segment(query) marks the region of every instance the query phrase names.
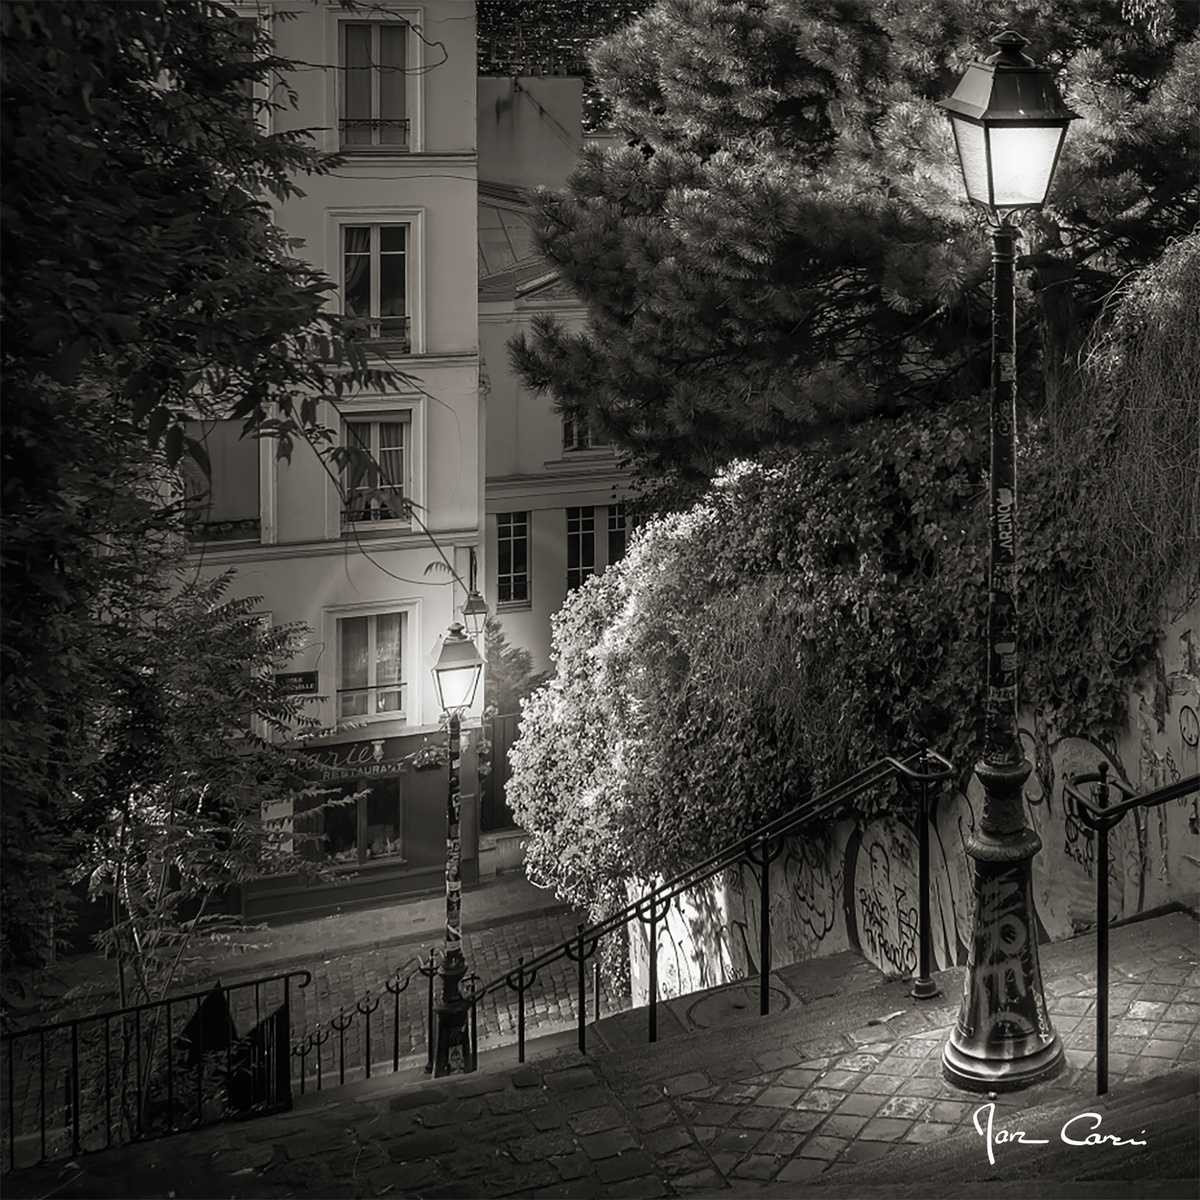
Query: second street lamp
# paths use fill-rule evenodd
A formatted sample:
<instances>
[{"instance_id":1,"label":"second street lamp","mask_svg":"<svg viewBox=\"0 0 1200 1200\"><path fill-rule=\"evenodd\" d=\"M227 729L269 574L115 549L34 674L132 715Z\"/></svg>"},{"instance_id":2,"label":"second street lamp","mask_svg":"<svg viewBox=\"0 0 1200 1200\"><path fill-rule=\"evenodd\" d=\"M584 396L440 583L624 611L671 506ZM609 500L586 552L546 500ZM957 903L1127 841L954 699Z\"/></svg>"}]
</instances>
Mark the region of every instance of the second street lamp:
<instances>
[{"instance_id":1,"label":"second street lamp","mask_svg":"<svg viewBox=\"0 0 1200 1200\"><path fill-rule=\"evenodd\" d=\"M1015 469L1016 381L1014 265L1016 231L1011 222L1016 214L1043 207L1068 124L1076 116L1061 103L1051 72L1020 53L1026 39L1011 31L994 38L999 53L971 65L952 96L940 105L949 113L968 197L988 215L993 240L993 308L992 312L990 514L985 752L974 770L984 789L983 813L966 847L974 862L974 923L959 1015L943 1053L943 1073L952 1084L975 1091L1015 1090L1053 1076L1063 1067L1063 1047L1051 1024L1044 997L1031 899L1032 860L1042 843L1025 821L1023 787L1031 768L1020 747L1018 728L1018 628L1016 604L1017 515Z\"/></svg>"},{"instance_id":2,"label":"second street lamp","mask_svg":"<svg viewBox=\"0 0 1200 1200\"><path fill-rule=\"evenodd\" d=\"M467 1037L467 1007L459 988L467 969L462 950L461 893L461 805L460 782L461 748L461 715L473 702L484 664L475 646L459 624L450 625L433 672L439 703L448 716L449 741L445 883L446 916L444 953L442 967L442 994L435 1013L436 1026L434 1068L435 1077L470 1070L471 1055Z\"/></svg>"}]
</instances>

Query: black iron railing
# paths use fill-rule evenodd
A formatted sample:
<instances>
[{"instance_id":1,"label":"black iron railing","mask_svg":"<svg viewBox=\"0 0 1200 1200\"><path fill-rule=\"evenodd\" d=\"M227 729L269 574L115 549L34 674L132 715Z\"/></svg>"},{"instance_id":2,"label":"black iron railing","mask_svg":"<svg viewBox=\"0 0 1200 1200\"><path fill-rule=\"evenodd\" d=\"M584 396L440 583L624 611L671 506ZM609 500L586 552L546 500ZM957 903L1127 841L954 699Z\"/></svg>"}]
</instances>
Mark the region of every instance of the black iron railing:
<instances>
[{"instance_id":1,"label":"black iron railing","mask_svg":"<svg viewBox=\"0 0 1200 1200\"><path fill-rule=\"evenodd\" d=\"M599 1020L600 994L600 961L597 952L604 937L619 935L635 920L648 928L648 1041L657 1041L658 997L657 950L658 932L674 899L725 870L747 861L757 868L760 892L759 1015L770 1014L769 980L771 969L770 866L783 847L783 839L813 822L836 818L855 798L894 779L921 789L920 837L925 839L917 890L924 896L929 888L927 831L929 787L950 777L954 767L943 757L926 748L904 760L886 756L824 792L809 796L790 811L667 880L601 922L588 927L579 926L576 936L528 960L519 957L517 967L485 983L462 989L470 1005L471 1042L476 1065L478 1048L477 1015L479 1001L505 987L517 994L518 1061L525 1062L526 1038L526 995L542 970L564 959L576 965L577 1038L580 1052L586 1054L586 963L592 961L594 1015ZM928 905L923 902L920 913L920 965L913 993L921 998L938 994L929 981L930 958ZM931 986L920 988L921 979Z\"/></svg>"},{"instance_id":2,"label":"black iron railing","mask_svg":"<svg viewBox=\"0 0 1200 1200\"><path fill-rule=\"evenodd\" d=\"M289 1108L292 1102L289 1067L292 986L305 987L312 980L308 971L293 971L226 986L217 983L206 990L8 1032L3 1035L3 1115L0 1121L4 1169L12 1170L52 1159L158 1137L237 1116L259 1115Z\"/></svg>"},{"instance_id":3,"label":"black iron railing","mask_svg":"<svg viewBox=\"0 0 1200 1200\"><path fill-rule=\"evenodd\" d=\"M532 958L519 957L516 966L484 983L476 973L466 975L459 990L469 1004L469 1036L472 1066L477 1066L480 1043L480 1007L487 997L507 991L516 994L517 1060L525 1062L528 1025L528 997L544 973L561 962L572 967L578 1046L586 1054L588 1011L596 1022L602 1014L602 976L599 949L605 937L622 935L624 927L636 919L649 926L649 945L653 948L671 902L679 895L745 860L759 868L761 920L759 946L760 1014L770 1013L769 981L772 953L769 897L771 864L781 851L784 838L811 822L831 819L866 791L895 779L919 792L918 838L921 847L918 888L924 898L920 907L919 962L912 994L923 999L940 994L932 981L928 902L928 812L931 787L945 780L953 771L949 761L926 749L903 761L886 757L824 792L806 797L792 810L662 884L598 924L578 927L576 935ZM293 1041L294 1080L301 1094L379 1075L422 1065L426 1073L433 1070L433 1017L440 951L435 948L401 966L352 1005L344 1005L330 1018L306 1027ZM417 1040L413 1026L422 1022L413 1005L401 1001L419 975L425 978L423 1062L415 1053ZM649 957L649 1041L657 1041L658 1003L657 957L652 951ZM591 975L591 1005L586 996Z\"/></svg>"},{"instance_id":4,"label":"black iron railing","mask_svg":"<svg viewBox=\"0 0 1200 1200\"><path fill-rule=\"evenodd\" d=\"M1065 791L1072 816L1086 825L1096 837L1096 856L1095 860L1097 928L1096 1017L1096 1095L1105 1095L1108 1090L1109 909L1109 863L1108 834L1132 809L1157 807L1200 791L1200 773L1139 795L1119 780L1109 778L1107 763L1101 763L1098 771L1073 774L1066 783ZM1122 799L1109 805L1110 787L1120 793ZM1093 784L1093 797L1089 798L1079 789Z\"/></svg>"},{"instance_id":5,"label":"black iron railing","mask_svg":"<svg viewBox=\"0 0 1200 1200\"><path fill-rule=\"evenodd\" d=\"M411 1034L410 1023L402 1018L402 997L418 975L426 979L425 1015L425 1072L433 1071L433 1051L434 981L439 972L441 950L434 947L425 958L410 959L375 988L367 990L353 1005L343 1005L327 1019L305 1027L292 1043L293 1073L301 1095L333 1085L335 1075L338 1087L356 1079L370 1079L390 1064L393 1074L411 1063L411 1056L404 1037Z\"/></svg>"}]
</instances>

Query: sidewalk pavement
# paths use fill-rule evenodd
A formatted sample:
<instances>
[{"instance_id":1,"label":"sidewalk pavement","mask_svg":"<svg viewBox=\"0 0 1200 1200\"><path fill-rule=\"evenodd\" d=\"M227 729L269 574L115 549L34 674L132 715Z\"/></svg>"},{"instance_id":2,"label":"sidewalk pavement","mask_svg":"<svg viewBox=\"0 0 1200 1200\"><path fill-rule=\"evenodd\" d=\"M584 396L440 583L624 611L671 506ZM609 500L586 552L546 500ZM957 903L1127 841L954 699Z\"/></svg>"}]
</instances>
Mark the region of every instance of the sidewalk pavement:
<instances>
[{"instance_id":1,"label":"sidewalk pavement","mask_svg":"<svg viewBox=\"0 0 1200 1200\"><path fill-rule=\"evenodd\" d=\"M921 1189L925 1146L956 1140L929 1195L955 1196L973 1179L998 1188L1024 1146L998 1144L993 1168L973 1116L990 1098L957 1091L941 1078L939 1055L956 1014L962 971L939 974L942 997L914 1002L904 982L890 982L796 1004L768 1018L749 1017L714 1028L677 1034L659 1044L552 1059L406 1087L382 1079L303 1100L288 1114L218 1127L17 1173L6 1180L8 1196L334 1197L655 1196L768 1193L793 1196L823 1193L868 1171L887 1184L893 1162L910 1188ZM1108 1172L1103 1147L1063 1148L1051 1161L1063 1194L1081 1194L1072 1179L1106 1195L1171 1194L1197 1178L1195 1082L1200 1055L1200 951L1194 914L1173 913L1111 931L1111 1095L1094 1097L1094 935L1042 948L1043 971L1051 1017L1067 1049L1066 1069L1055 1081L995 1097L996 1126L1013 1129L1045 1116L1047 1104L1113 1115L1106 1132L1155 1142L1155 1120L1175 1114L1157 1134L1171 1153L1148 1160L1130 1187L1128 1159ZM1060 1194L1041 1176L1029 1178L1019 1194Z\"/></svg>"}]
</instances>

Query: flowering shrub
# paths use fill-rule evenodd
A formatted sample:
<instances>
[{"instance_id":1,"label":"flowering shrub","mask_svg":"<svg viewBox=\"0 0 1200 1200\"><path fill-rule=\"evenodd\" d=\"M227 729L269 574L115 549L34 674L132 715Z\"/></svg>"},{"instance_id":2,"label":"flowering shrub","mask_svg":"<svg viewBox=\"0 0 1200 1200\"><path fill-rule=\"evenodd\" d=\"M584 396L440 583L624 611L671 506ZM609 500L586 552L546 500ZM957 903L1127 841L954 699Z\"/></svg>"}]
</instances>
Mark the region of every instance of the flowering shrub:
<instances>
[{"instance_id":1,"label":"flowering shrub","mask_svg":"<svg viewBox=\"0 0 1200 1200\"><path fill-rule=\"evenodd\" d=\"M516 818L528 832L527 861L533 874L596 914L626 901L622 881L671 873L709 855L793 803L805 790L827 786L877 757L930 742L966 773L980 744L986 623L987 405L975 399L934 413L870 422L850 446L831 441L727 469L698 504L641 526L625 558L569 597L553 628L554 676L527 702L508 795ZM1131 353L1094 355L1087 388L1106 399L1102 421L1078 419L1068 442L1040 419L1023 427L1018 448L1022 704L1034 709L1040 736L1094 733L1123 720L1127 686L1152 656L1167 585L1181 580L1186 599L1200 581L1200 450L1194 433L1200 413L1196 344L1181 335L1195 307L1156 303L1183 279L1200 280L1199 236L1130 290L1111 327L1137 346L1147 378L1129 378ZM1120 466L1147 458L1138 445L1154 435L1176 449L1134 476ZM1170 513L1170 533L1149 537L1148 513ZM1181 382L1172 390L1150 386L1167 369ZM890 795L864 797L864 813L888 806ZM1165 352L1152 354L1145 337L1158 337Z\"/></svg>"}]
</instances>

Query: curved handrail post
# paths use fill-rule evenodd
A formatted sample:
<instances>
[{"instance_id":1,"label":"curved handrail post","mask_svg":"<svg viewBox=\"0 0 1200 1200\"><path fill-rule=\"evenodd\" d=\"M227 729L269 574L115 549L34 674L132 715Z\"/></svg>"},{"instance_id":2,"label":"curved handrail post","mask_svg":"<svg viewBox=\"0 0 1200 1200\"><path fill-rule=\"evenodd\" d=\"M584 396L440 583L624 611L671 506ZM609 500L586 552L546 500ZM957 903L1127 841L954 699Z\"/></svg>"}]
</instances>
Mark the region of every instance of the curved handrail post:
<instances>
[{"instance_id":1,"label":"curved handrail post","mask_svg":"<svg viewBox=\"0 0 1200 1200\"><path fill-rule=\"evenodd\" d=\"M1108 834L1131 809L1155 807L1200 791L1200 774L1195 774L1140 794L1119 779L1109 779L1109 763L1102 760L1096 772L1081 772L1069 776L1064 785L1064 804L1073 815L1093 832L1096 838L1096 919L1097 941L1096 994L1096 1061L1097 1095L1106 1094L1108 1087L1108 1025L1109 923ZM1080 789L1087 784L1096 785L1090 800ZM1116 790L1121 798L1114 804L1110 804L1110 789Z\"/></svg>"},{"instance_id":2,"label":"curved handrail post","mask_svg":"<svg viewBox=\"0 0 1200 1200\"><path fill-rule=\"evenodd\" d=\"M941 995L941 990L932 978L931 927L930 816L929 790L931 781L929 769L929 747L923 744L920 751L920 797L918 819L918 889L919 911L918 948L918 970L909 994L916 1000L932 999Z\"/></svg>"},{"instance_id":3,"label":"curved handrail post","mask_svg":"<svg viewBox=\"0 0 1200 1200\"><path fill-rule=\"evenodd\" d=\"M1102 820L1096 830L1097 962L1096 1001L1096 1080L1097 1096L1108 1092L1108 995L1109 937L1108 823ZM1097 808L1103 812L1108 806L1108 762L1099 763L1099 775L1094 794Z\"/></svg>"}]
</instances>

